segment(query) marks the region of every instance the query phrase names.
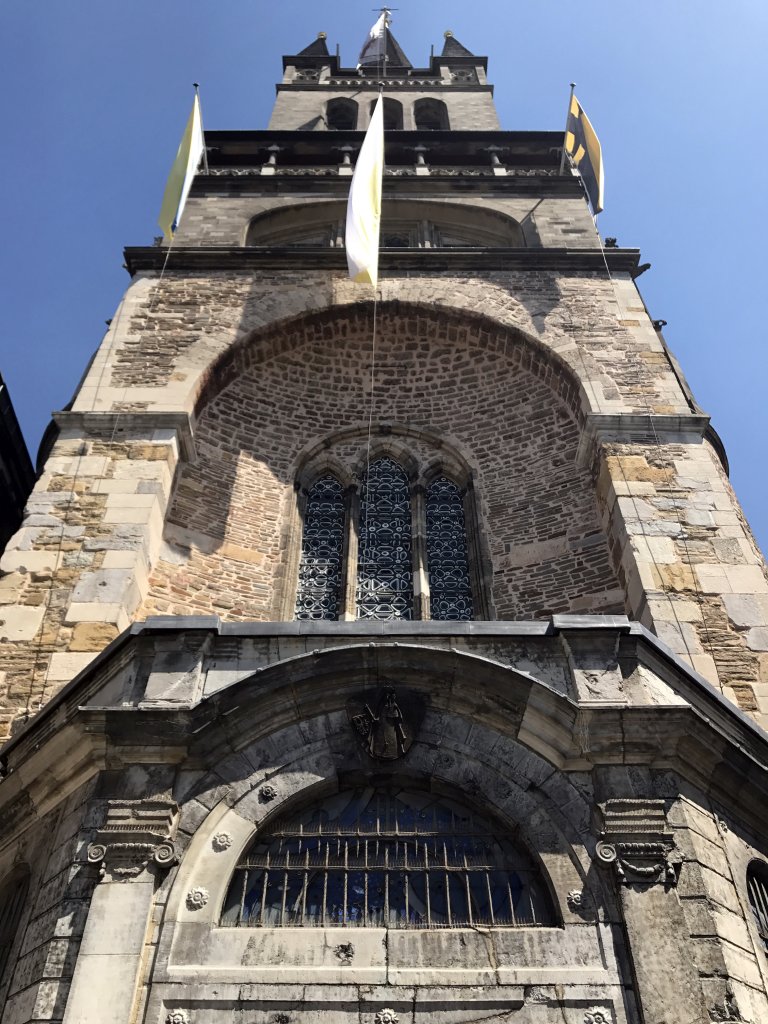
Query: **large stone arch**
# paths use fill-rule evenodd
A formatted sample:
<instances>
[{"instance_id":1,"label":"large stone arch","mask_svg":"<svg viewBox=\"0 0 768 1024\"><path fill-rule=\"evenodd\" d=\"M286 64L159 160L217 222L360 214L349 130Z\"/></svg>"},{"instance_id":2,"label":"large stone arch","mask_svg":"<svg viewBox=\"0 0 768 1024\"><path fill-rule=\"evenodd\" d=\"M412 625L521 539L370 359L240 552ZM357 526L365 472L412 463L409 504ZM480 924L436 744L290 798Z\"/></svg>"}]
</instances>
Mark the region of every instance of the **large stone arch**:
<instances>
[{"instance_id":1,"label":"large stone arch","mask_svg":"<svg viewBox=\"0 0 768 1024\"><path fill-rule=\"evenodd\" d=\"M209 728L198 730L190 759L197 764L207 747L207 761L217 764L181 798L180 865L169 891L162 894L158 952L149 977L148 1020L158 1020L177 1006L193 1011L204 1006L216 1021L234 997L243 1009L279 1010L294 984L327 986L324 998L304 994L294 1008L298 1024L304 1012L337 1008L342 1015L349 1000L376 1013L375 998L388 1005L408 998L409 986L419 985L435 1002L433 1020L450 1020L450 1004L478 1002L478 1018L490 1019L526 1005L521 1020L537 1022L556 1006L603 1005L622 1024L627 1018L622 996L621 944L612 935L617 916L610 876L593 869L593 844L588 825L592 794L587 776L566 773L520 738L521 710L537 704L552 730L562 727L571 706L569 699L529 676L489 660L451 652L388 645L373 652L380 671L405 679L401 689L419 686L425 695L449 675L449 686L431 702L412 748L390 771L419 785L460 794L517 828L522 842L539 858L561 921L553 927L485 930L457 929L441 932L333 927L318 929L220 928L219 911L237 860L259 829L297 803L333 792L352 770L382 776L383 767L367 764L355 746L343 706L348 694L363 685L373 662L369 646L351 645L325 654L304 655L237 682L216 695ZM477 720L477 674L484 677L496 709L494 722ZM528 1003L515 986L535 986L539 996ZM219 758L224 734L229 752ZM276 722L271 707L284 709Z\"/></svg>"},{"instance_id":2,"label":"large stone arch","mask_svg":"<svg viewBox=\"0 0 768 1024\"><path fill-rule=\"evenodd\" d=\"M438 460L441 436L472 471L478 502L478 521L495 618L524 618L569 611L623 611L623 600L598 518L591 477L577 462L585 404L584 390L564 361L527 336L483 319L400 303L382 303L378 313L377 367L373 388L373 421L378 440L398 429L435 446L420 469ZM211 366L195 402L198 463L182 467L166 525L167 547L153 574L143 613L223 612L230 618L265 620L285 618L292 580L286 551L296 540L295 487L300 459L315 446L328 445L344 431L364 432L370 416L371 306L360 304L290 321L279 328L246 336ZM179 575L189 584L183 597L178 591Z\"/></svg>"}]
</instances>

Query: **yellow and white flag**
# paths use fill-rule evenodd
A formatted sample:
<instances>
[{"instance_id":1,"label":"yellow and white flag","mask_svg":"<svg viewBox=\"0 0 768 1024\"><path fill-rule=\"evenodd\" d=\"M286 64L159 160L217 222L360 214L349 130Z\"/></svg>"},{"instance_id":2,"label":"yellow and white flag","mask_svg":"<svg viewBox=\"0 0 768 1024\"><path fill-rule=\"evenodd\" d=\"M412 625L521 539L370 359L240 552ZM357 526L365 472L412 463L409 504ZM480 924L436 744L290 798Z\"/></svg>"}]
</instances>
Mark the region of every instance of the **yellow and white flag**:
<instances>
[{"instance_id":1,"label":"yellow and white flag","mask_svg":"<svg viewBox=\"0 0 768 1024\"><path fill-rule=\"evenodd\" d=\"M379 96L355 166L348 199L345 242L350 279L356 282L377 285L384 151L383 97Z\"/></svg>"},{"instance_id":2,"label":"yellow and white flag","mask_svg":"<svg viewBox=\"0 0 768 1024\"><path fill-rule=\"evenodd\" d=\"M204 152L204 139L199 99L195 94L193 107L167 182L158 221L163 232L165 245L170 244L181 217L192 183Z\"/></svg>"}]
</instances>

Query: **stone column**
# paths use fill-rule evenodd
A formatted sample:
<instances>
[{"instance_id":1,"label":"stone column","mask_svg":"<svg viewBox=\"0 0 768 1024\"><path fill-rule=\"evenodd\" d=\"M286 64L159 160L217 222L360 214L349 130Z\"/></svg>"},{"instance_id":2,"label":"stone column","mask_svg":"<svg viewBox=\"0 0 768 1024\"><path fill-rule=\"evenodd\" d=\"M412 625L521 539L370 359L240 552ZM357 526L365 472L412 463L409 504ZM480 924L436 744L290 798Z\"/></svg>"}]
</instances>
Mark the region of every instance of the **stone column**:
<instances>
[{"instance_id":1,"label":"stone column","mask_svg":"<svg viewBox=\"0 0 768 1024\"><path fill-rule=\"evenodd\" d=\"M106 823L88 849L88 862L101 865L101 880L94 890L64 1017L64 1024L102 1024L106 1016L115 1021L129 1021L138 986L142 955L150 922L157 872L177 862L171 835L175 827L176 807L170 801L156 800L140 801L114 800L109 803Z\"/></svg>"},{"instance_id":2,"label":"stone column","mask_svg":"<svg viewBox=\"0 0 768 1024\"><path fill-rule=\"evenodd\" d=\"M675 891L679 861L673 849L673 834L667 825L663 801L647 799L610 799L600 806L597 815L601 828L596 853L598 861L612 870L618 884L618 900L626 933L637 999L640 1005L644 1024L671 1024L674 1011L674 1024L700 1024L709 1018L683 912Z\"/></svg>"}]
</instances>

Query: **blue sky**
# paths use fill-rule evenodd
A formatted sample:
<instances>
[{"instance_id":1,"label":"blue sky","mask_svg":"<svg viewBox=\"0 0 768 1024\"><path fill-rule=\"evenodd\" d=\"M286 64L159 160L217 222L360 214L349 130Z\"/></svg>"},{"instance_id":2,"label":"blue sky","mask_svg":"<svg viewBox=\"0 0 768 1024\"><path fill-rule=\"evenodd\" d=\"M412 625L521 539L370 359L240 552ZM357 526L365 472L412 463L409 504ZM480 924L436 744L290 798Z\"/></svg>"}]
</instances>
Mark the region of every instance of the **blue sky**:
<instances>
[{"instance_id":1,"label":"blue sky","mask_svg":"<svg viewBox=\"0 0 768 1024\"><path fill-rule=\"evenodd\" d=\"M768 4L763 0L659 0L603 0L516 2L512 0L401 0L392 28L413 63L426 63L431 43L440 48L446 28L473 51L487 54L503 129L560 130L571 79L602 140L607 171L606 208L599 221L602 232L640 249L653 267L639 281L652 316L669 321L665 333L695 392L726 444L734 486L764 551L768 549L766 293L762 235L768 222L765 179L768 174ZM273 4L251 0L4 0L0 9L1 113L5 144L0 176L3 229L1 370L7 381L28 443L34 453L51 411L67 403L129 279L121 266L123 245L151 244L164 183L190 107L193 81L200 81L207 128L266 128L284 53L296 52L323 31L351 65L373 17L371 2Z\"/></svg>"}]
</instances>

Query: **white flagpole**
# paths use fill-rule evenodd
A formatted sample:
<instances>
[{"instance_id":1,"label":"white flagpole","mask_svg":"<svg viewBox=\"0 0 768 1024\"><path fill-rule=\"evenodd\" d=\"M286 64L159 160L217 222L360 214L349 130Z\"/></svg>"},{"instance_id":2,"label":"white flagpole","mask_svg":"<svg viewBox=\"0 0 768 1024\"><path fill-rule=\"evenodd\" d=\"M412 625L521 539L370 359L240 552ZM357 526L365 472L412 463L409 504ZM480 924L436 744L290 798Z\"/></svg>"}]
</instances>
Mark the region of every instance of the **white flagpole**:
<instances>
[{"instance_id":1,"label":"white flagpole","mask_svg":"<svg viewBox=\"0 0 768 1024\"><path fill-rule=\"evenodd\" d=\"M571 110L575 87L576 83L572 82L570 84L570 94L568 104L566 120L566 124L564 132L561 160L559 173L561 176L564 172L567 153L566 152L566 139Z\"/></svg>"},{"instance_id":2,"label":"white flagpole","mask_svg":"<svg viewBox=\"0 0 768 1024\"><path fill-rule=\"evenodd\" d=\"M195 82L193 84L198 101L198 107L200 119L201 131L203 142L203 150L202 154L203 158L203 167L205 175L209 174L209 169L207 157L207 146L205 140L205 133L202 115L202 107L200 102L199 83Z\"/></svg>"}]
</instances>

